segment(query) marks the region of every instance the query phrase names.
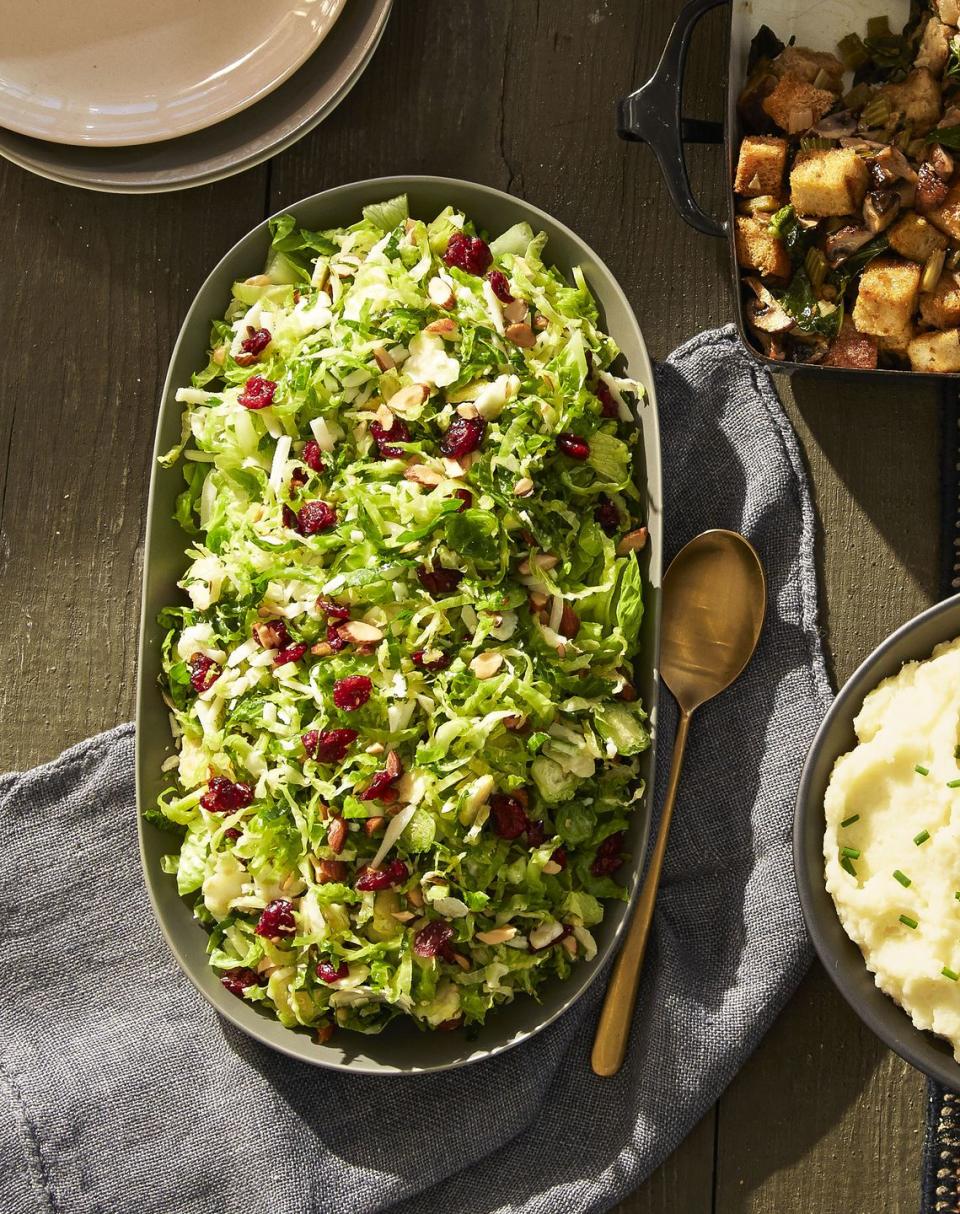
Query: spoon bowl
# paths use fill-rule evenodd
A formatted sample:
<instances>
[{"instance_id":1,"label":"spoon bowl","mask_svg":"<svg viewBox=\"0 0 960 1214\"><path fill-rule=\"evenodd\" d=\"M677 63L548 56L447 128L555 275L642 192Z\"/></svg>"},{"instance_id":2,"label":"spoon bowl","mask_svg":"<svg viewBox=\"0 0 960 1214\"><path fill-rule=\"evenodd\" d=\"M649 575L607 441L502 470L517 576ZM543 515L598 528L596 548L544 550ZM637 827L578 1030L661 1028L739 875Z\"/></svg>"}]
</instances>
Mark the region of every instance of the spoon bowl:
<instances>
[{"instance_id":1,"label":"spoon bowl","mask_svg":"<svg viewBox=\"0 0 960 1214\"><path fill-rule=\"evenodd\" d=\"M681 708L667 789L654 848L644 881L611 976L597 1028L591 1060L594 1073L605 1077L617 1073L624 1059L684 755L691 718L696 709L731 685L747 665L759 641L766 610L766 578L757 552L741 534L719 529L702 533L689 542L673 560L664 578L662 593L661 677Z\"/></svg>"}]
</instances>

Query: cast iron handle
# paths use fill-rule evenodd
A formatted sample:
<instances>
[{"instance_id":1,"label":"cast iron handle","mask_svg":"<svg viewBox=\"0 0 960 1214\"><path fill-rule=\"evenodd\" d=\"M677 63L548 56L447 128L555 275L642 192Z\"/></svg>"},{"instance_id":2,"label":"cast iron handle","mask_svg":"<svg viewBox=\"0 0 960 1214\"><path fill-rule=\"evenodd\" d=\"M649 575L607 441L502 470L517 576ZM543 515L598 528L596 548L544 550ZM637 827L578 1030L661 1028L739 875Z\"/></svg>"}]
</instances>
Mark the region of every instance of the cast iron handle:
<instances>
[{"instance_id":1,"label":"cast iron handle","mask_svg":"<svg viewBox=\"0 0 960 1214\"><path fill-rule=\"evenodd\" d=\"M683 76L689 40L694 26L707 11L728 0L690 0L673 25L657 68L646 84L620 101L618 107L618 134L624 139L646 142L657 156L671 200L682 218L699 232L715 236L725 236L726 224L707 214L693 198L683 152L684 142L721 143L723 138L723 127L721 123L684 119L681 114Z\"/></svg>"}]
</instances>

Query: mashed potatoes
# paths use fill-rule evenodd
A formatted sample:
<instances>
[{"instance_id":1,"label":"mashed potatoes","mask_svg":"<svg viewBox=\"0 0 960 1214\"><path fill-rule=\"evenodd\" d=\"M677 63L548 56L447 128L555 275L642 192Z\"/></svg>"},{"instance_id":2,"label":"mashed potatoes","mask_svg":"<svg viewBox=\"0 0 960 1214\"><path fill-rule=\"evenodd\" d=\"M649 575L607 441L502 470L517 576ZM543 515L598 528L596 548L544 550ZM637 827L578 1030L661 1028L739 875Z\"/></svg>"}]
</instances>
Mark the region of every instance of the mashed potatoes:
<instances>
[{"instance_id":1,"label":"mashed potatoes","mask_svg":"<svg viewBox=\"0 0 960 1214\"><path fill-rule=\"evenodd\" d=\"M860 743L836 762L825 799L826 827L824 846L826 883L847 934L860 947L879 987L905 1007L916 1025L948 1038L960 1062L960 758L960 638L938 647L927 661L910 663L867 696L854 726Z\"/></svg>"}]
</instances>

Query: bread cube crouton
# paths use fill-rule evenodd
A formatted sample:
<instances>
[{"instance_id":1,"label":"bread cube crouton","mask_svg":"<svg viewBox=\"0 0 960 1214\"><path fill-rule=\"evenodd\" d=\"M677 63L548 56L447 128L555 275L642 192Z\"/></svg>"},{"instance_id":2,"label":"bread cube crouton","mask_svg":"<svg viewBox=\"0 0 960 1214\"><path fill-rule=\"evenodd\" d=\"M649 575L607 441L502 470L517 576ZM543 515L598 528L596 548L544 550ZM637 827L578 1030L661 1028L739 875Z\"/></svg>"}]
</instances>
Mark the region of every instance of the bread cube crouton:
<instances>
[{"instance_id":1,"label":"bread cube crouton","mask_svg":"<svg viewBox=\"0 0 960 1214\"><path fill-rule=\"evenodd\" d=\"M951 26L955 26L960 25L960 0L934 0L934 7L941 21Z\"/></svg>"},{"instance_id":2,"label":"bread cube crouton","mask_svg":"<svg viewBox=\"0 0 960 1214\"><path fill-rule=\"evenodd\" d=\"M875 369L878 361L878 350L877 339L871 335L859 333L849 316L844 318L840 332L831 344L823 364L825 366L864 369Z\"/></svg>"},{"instance_id":3,"label":"bread cube crouton","mask_svg":"<svg viewBox=\"0 0 960 1214\"><path fill-rule=\"evenodd\" d=\"M893 340L900 344L915 312L922 269L914 263L884 256L870 263L863 272L852 317L858 331Z\"/></svg>"},{"instance_id":4,"label":"bread cube crouton","mask_svg":"<svg viewBox=\"0 0 960 1214\"><path fill-rule=\"evenodd\" d=\"M960 182L950 186L941 204L927 211L926 217L928 221L950 237L960 240Z\"/></svg>"},{"instance_id":5,"label":"bread cube crouton","mask_svg":"<svg viewBox=\"0 0 960 1214\"><path fill-rule=\"evenodd\" d=\"M933 252L946 248L947 241L943 234L926 221L923 217L911 211L899 218L888 232L889 243L896 252L913 261L925 263Z\"/></svg>"},{"instance_id":6,"label":"bread cube crouton","mask_svg":"<svg viewBox=\"0 0 960 1214\"><path fill-rule=\"evenodd\" d=\"M916 328L912 321L892 335L880 336L876 338L879 350L885 353L891 353L900 358L907 358L909 344L916 335Z\"/></svg>"},{"instance_id":7,"label":"bread cube crouton","mask_svg":"<svg viewBox=\"0 0 960 1214\"><path fill-rule=\"evenodd\" d=\"M789 134L801 132L816 124L836 102L835 94L825 89L820 89L795 76L785 75L778 82L775 88L763 100L762 109L778 126Z\"/></svg>"},{"instance_id":8,"label":"bread cube crouton","mask_svg":"<svg viewBox=\"0 0 960 1214\"><path fill-rule=\"evenodd\" d=\"M757 270L762 276L784 279L789 277L791 268L790 258L781 238L771 232L768 218L757 219L738 216L736 220L735 239L738 263L743 267Z\"/></svg>"},{"instance_id":9,"label":"bread cube crouton","mask_svg":"<svg viewBox=\"0 0 960 1214\"><path fill-rule=\"evenodd\" d=\"M773 69L778 77L790 75L813 85L820 78L819 86L838 94L842 91L844 67L840 60L831 53L814 51L806 47L787 46L773 61Z\"/></svg>"},{"instance_id":10,"label":"bread cube crouton","mask_svg":"<svg viewBox=\"0 0 960 1214\"><path fill-rule=\"evenodd\" d=\"M865 161L851 149L833 148L799 153L790 175L791 200L797 212L802 215L822 217L839 216L860 212L868 182L869 174Z\"/></svg>"},{"instance_id":11,"label":"bread cube crouton","mask_svg":"<svg viewBox=\"0 0 960 1214\"><path fill-rule=\"evenodd\" d=\"M908 346L908 354L912 369L916 371L945 373L960 371L960 328L951 330L922 333L911 340Z\"/></svg>"},{"instance_id":12,"label":"bread cube crouton","mask_svg":"<svg viewBox=\"0 0 960 1214\"><path fill-rule=\"evenodd\" d=\"M920 316L922 321L931 328L944 329L960 326L960 277L956 272L946 271L941 276L933 292L920 295Z\"/></svg>"},{"instance_id":13,"label":"bread cube crouton","mask_svg":"<svg viewBox=\"0 0 960 1214\"><path fill-rule=\"evenodd\" d=\"M765 195L780 196L782 192L788 147L787 140L774 136L749 136L743 139L740 150L734 186L735 193L747 197L757 197Z\"/></svg>"},{"instance_id":14,"label":"bread cube crouton","mask_svg":"<svg viewBox=\"0 0 960 1214\"><path fill-rule=\"evenodd\" d=\"M941 92L939 82L927 68L922 67L912 70L903 83L884 85L877 94L887 98L892 110L902 114L905 121L910 123L914 134L926 132L936 125L941 113Z\"/></svg>"},{"instance_id":15,"label":"bread cube crouton","mask_svg":"<svg viewBox=\"0 0 960 1214\"><path fill-rule=\"evenodd\" d=\"M919 50L914 62L916 67L928 68L936 77L941 75L948 59L950 35L953 31L935 16L930 16L924 28Z\"/></svg>"}]
</instances>

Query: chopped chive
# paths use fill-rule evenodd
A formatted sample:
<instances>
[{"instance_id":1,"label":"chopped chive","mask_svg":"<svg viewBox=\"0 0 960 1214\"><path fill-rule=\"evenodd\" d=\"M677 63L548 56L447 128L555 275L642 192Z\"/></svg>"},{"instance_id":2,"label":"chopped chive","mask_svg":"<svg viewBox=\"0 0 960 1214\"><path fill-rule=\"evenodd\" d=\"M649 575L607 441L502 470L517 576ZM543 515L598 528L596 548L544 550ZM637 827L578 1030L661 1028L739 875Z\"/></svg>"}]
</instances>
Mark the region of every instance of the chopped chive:
<instances>
[{"instance_id":1,"label":"chopped chive","mask_svg":"<svg viewBox=\"0 0 960 1214\"><path fill-rule=\"evenodd\" d=\"M928 830L923 830L914 837L913 841L916 846L919 846L926 842L930 837Z\"/></svg>"},{"instance_id":2,"label":"chopped chive","mask_svg":"<svg viewBox=\"0 0 960 1214\"><path fill-rule=\"evenodd\" d=\"M840 823L841 828L847 827L858 821L861 816L857 813L847 818Z\"/></svg>"},{"instance_id":3,"label":"chopped chive","mask_svg":"<svg viewBox=\"0 0 960 1214\"><path fill-rule=\"evenodd\" d=\"M905 875L901 870L894 870L892 875L904 888L909 887L912 883L910 878Z\"/></svg>"},{"instance_id":4,"label":"chopped chive","mask_svg":"<svg viewBox=\"0 0 960 1214\"><path fill-rule=\"evenodd\" d=\"M960 890L956 891L955 892L955 897L959 902L960 900Z\"/></svg>"},{"instance_id":5,"label":"chopped chive","mask_svg":"<svg viewBox=\"0 0 960 1214\"><path fill-rule=\"evenodd\" d=\"M958 761L960 761L960 744L955 746L954 753L954 758Z\"/></svg>"},{"instance_id":6,"label":"chopped chive","mask_svg":"<svg viewBox=\"0 0 960 1214\"><path fill-rule=\"evenodd\" d=\"M847 857L843 857L840 861L841 867L855 878L857 875L855 868L851 860Z\"/></svg>"},{"instance_id":7,"label":"chopped chive","mask_svg":"<svg viewBox=\"0 0 960 1214\"><path fill-rule=\"evenodd\" d=\"M941 969L941 974L951 980L956 981L960 980L960 976L950 968L945 966Z\"/></svg>"},{"instance_id":8,"label":"chopped chive","mask_svg":"<svg viewBox=\"0 0 960 1214\"><path fill-rule=\"evenodd\" d=\"M918 921L907 915L901 914L899 917L899 921L910 929L916 929L918 926Z\"/></svg>"},{"instance_id":9,"label":"chopped chive","mask_svg":"<svg viewBox=\"0 0 960 1214\"><path fill-rule=\"evenodd\" d=\"M926 776L929 775L929 769L921 764L917 764L914 769L916 773L922 776Z\"/></svg>"},{"instance_id":10,"label":"chopped chive","mask_svg":"<svg viewBox=\"0 0 960 1214\"><path fill-rule=\"evenodd\" d=\"M949 788L956 788L960 787L960 778L958 778L947 782L946 786Z\"/></svg>"},{"instance_id":11,"label":"chopped chive","mask_svg":"<svg viewBox=\"0 0 960 1214\"><path fill-rule=\"evenodd\" d=\"M840 856L855 860L860 858L861 854L860 849L849 847L842 847L840 850Z\"/></svg>"}]
</instances>

